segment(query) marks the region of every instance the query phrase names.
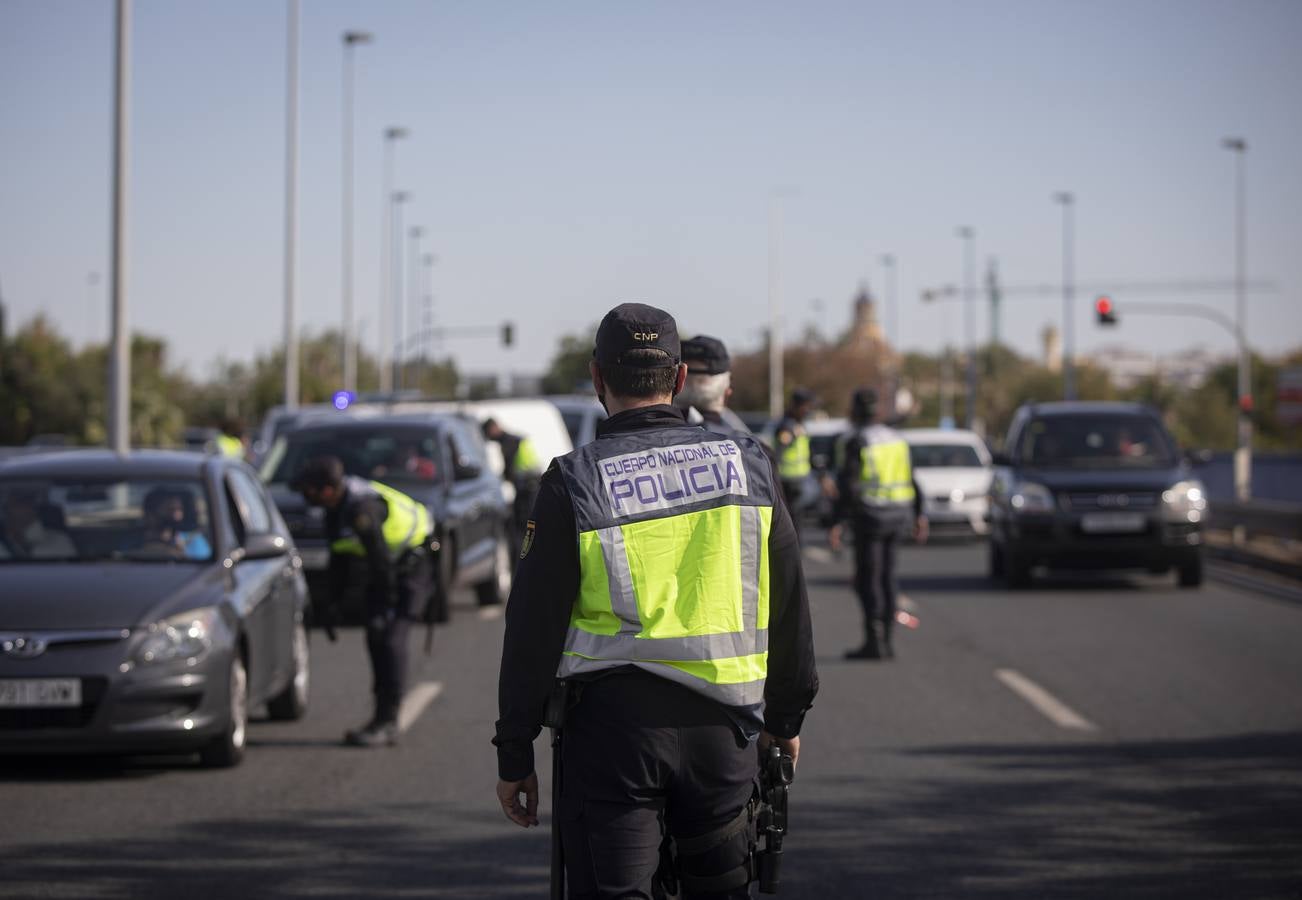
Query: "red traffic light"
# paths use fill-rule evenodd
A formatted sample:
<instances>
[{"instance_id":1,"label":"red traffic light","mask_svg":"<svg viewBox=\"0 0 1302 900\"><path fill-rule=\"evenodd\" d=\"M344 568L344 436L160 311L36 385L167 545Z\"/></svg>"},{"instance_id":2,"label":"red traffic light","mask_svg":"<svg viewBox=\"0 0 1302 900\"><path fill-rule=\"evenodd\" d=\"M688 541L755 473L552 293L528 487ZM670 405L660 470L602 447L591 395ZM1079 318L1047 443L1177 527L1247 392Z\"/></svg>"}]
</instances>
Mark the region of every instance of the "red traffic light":
<instances>
[{"instance_id":1,"label":"red traffic light","mask_svg":"<svg viewBox=\"0 0 1302 900\"><path fill-rule=\"evenodd\" d=\"M1104 295L1097 298L1095 302L1095 308L1097 316L1097 322L1101 325L1112 325L1116 324L1116 316L1114 306L1109 296Z\"/></svg>"}]
</instances>

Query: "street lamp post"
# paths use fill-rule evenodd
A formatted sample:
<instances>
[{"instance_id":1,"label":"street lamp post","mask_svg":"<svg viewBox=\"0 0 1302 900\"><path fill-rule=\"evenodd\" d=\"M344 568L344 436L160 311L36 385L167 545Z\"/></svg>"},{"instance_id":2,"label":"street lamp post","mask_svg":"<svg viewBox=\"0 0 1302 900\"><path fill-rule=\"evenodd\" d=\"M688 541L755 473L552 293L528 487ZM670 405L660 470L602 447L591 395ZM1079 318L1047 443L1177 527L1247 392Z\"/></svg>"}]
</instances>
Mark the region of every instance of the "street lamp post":
<instances>
[{"instance_id":1,"label":"street lamp post","mask_svg":"<svg viewBox=\"0 0 1302 900\"><path fill-rule=\"evenodd\" d=\"M343 103L342 221L341 278L342 322L341 340L344 390L356 391L357 351L354 339L353 284L353 107L354 79L353 50L355 46L369 43L374 39L370 33L354 30L343 33Z\"/></svg>"},{"instance_id":2,"label":"street lamp post","mask_svg":"<svg viewBox=\"0 0 1302 900\"><path fill-rule=\"evenodd\" d=\"M299 0L288 0L287 42L286 130L284 237L284 394L283 403L286 409L296 409L299 398L299 348L296 330L296 288L295 284L297 219L298 105Z\"/></svg>"},{"instance_id":3,"label":"street lamp post","mask_svg":"<svg viewBox=\"0 0 1302 900\"><path fill-rule=\"evenodd\" d=\"M1237 445L1234 460L1235 497L1242 502L1251 499L1252 441L1250 363L1246 333L1246 218L1245 161L1247 145L1243 138L1225 138L1221 145L1235 154L1236 197L1235 202L1235 264L1236 326L1238 349L1238 367L1237 388L1239 412L1238 416Z\"/></svg>"},{"instance_id":4,"label":"street lamp post","mask_svg":"<svg viewBox=\"0 0 1302 900\"><path fill-rule=\"evenodd\" d=\"M1063 276L1062 283L1063 305L1063 358L1062 363L1064 400L1076 400L1074 321L1074 226L1073 218L1074 195L1069 192L1054 193L1053 200L1063 207Z\"/></svg>"},{"instance_id":5,"label":"street lamp post","mask_svg":"<svg viewBox=\"0 0 1302 900\"><path fill-rule=\"evenodd\" d=\"M963 226L956 229L956 234L964 243L964 278L963 291L965 315L965 342L967 346L966 385L966 428L974 429L976 418L977 373L976 362L976 334L974 250L974 229L969 226Z\"/></svg>"},{"instance_id":6,"label":"street lamp post","mask_svg":"<svg viewBox=\"0 0 1302 900\"><path fill-rule=\"evenodd\" d=\"M118 0L116 10L115 96L112 205L112 255L110 263L111 315L108 382L109 403L107 429L108 447L120 454L126 454L130 445L130 345L127 315L127 266L128 181L131 0Z\"/></svg>"},{"instance_id":7,"label":"street lamp post","mask_svg":"<svg viewBox=\"0 0 1302 900\"><path fill-rule=\"evenodd\" d=\"M779 282L780 271L781 215L780 196L774 195L770 212L770 237L768 281L770 322L769 331L769 415L776 421L783 413L784 343Z\"/></svg>"},{"instance_id":8,"label":"street lamp post","mask_svg":"<svg viewBox=\"0 0 1302 900\"><path fill-rule=\"evenodd\" d=\"M887 325L887 339L891 352L889 357L891 360L886 387L889 393L888 408L895 412L895 399L899 392L900 382L899 374L901 355L899 342L898 275L896 264L896 257L892 254L882 254L880 260L883 270L883 297L885 308L885 318Z\"/></svg>"},{"instance_id":9,"label":"street lamp post","mask_svg":"<svg viewBox=\"0 0 1302 900\"><path fill-rule=\"evenodd\" d=\"M423 306L422 327L420 337L420 369L422 374L426 371L428 363L427 351L432 341L433 315L433 303L432 284L433 268L436 258L434 254L427 252L421 256L424 277L423 294Z\"/></svg>"},{"instance_id":10,"label":"street lamp post","mask_svg":"<svg viewBox=\"0 0 1302 900\"><path fill-rule=\"evenodd\" d=\"M392 231L392 255L390 272L392 291L395 332L400 334L403 302L403 243L400 237L403 233L402 220L402 206L411 199L411 193L406 191L393 191L390 196L390 201L393 218ZM395 347L392 384L398 384L398 359L400 348Z\"/></svg>"},{"instance_id":11,"label":"street lamp post","mask_svg":"<svg viewBox=\"0 0 1302 900\"><path fill-rule=\"evenodd\" d=\"M379 271L381 287L378 315L379 328L378 352L379 376L379 390L383 395L392 390L392 377L389 358L390 349L389 318L390 287L392 275L385 262L392 256L390 251L392 217L388 199L392 196L397 141L410 135L406 127L390 126L384 130L384 161L382 195L382 227Z\"/></svg>"},{"instance_id":12,"label":"street lamp post","mask_svg":"<svg viewBox=\"0 0 1302 900\"><path fill-rule=\"evenodd\" d=\"M406 316L398 318L399 390L405 386L405 359L408 354L408 345L409 339L405 325L408 320L413 324L413 329L419 338L419 326L420 258L420 239L424 232L422 226L411 226L408 231L410 243L408 260ZM400 310L402 301L400 297L397 306Z\"/></svg>"}]
</instances>

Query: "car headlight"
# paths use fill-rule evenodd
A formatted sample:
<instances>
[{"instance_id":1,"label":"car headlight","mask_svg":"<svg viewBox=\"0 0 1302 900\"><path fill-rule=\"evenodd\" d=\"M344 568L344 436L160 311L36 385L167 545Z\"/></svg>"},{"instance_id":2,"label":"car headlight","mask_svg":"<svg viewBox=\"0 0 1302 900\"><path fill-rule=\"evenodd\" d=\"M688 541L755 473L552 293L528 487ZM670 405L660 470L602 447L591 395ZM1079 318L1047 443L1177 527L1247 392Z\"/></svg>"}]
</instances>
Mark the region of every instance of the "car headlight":
<instances>
[{"instance_id":1,"label":"car headlight","mask_svg":"<svg viewBox=\"0 0 1302 900\"><path fill-rule=\"evenodd\" d=\"M1053 496L1046 486L1037 483L1024 481L1016 483L1010 498L1010 505L1020 513L1048 513L1054 510Z\"/></svg>"},{"instance_id":2,"label":"car headlight","mask_svg":"<svg viewBox=\"0 0 1302 900\"><path fill-rule=\"evenodd\" d=\"M1187 480L1178 483L1164 491L1162 496L1168 520L1181 522L1198 523L1202 521L1207 505L1205 490L1201 482L1197 480Z\"/></svg>"},{"instance_id":3,"label":"car headlight","mask_svg":"<svg viewBox=\"0 0 1302 900\"><path fill-rule=\"evenodd\" d=\"M147 637L137 646L133 656L134 663L145 665L182 659L196 659L206 653L212 645L212 637L218 625L219 614L215 607L206 607L185 612L149 626Z\"/></svg>"}]
</instances>

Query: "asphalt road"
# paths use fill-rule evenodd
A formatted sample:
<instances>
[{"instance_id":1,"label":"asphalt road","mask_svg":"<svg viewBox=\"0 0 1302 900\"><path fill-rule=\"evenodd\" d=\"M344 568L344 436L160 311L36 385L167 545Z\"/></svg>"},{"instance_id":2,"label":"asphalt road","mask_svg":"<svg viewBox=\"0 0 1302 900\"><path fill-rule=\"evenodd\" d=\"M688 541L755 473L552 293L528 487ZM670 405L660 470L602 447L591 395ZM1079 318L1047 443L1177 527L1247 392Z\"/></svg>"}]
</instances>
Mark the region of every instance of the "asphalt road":
<instances>
[{"instance_id":1,"label":"asphalt road","mask_svg":"<svg viewBox=\"0 0 1302 900\"><path fill-rule=\"evenodd\" d=\"M1042 581L1030 592L1006 593L983 580L984 552L974 544L905 549L901 570L917 629L900 629L895 662L844 662L840 656L860 632L858 611L847 586L848 563L813 547L808 564L823 690L805 728L780 897L801 898L1019 897L1302 898L1302 604L1215 580L1197 591L1179 591L1164 578L1096 577ZM0 896L30 898L545 897L549 832L519 829L505 820L494 800L495 762L490 744L502 621L480 616L466 596L449 628L437 632L434 655L416 657L415 697L426 702L395 749L368 752L338 746L342 730L365 719L367 676L360 632L346 631L333 646L314 634L314 707L302 723L254 723L246 762L235 770L206 771L183 759L0 759ZM539 771L549 772L546 748L539 739Z\"/></svg>"}]
</instances>

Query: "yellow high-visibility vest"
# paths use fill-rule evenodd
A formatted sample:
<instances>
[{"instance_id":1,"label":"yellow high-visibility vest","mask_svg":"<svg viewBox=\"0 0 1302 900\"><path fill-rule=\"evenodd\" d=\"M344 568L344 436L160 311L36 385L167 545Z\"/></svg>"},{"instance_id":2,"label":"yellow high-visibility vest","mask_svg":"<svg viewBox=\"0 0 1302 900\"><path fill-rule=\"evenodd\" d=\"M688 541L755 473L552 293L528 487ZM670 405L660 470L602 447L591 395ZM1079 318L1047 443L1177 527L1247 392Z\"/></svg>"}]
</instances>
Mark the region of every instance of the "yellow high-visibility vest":
<instances>
[{"instance_id":1,"label":"yellow high-visibility vest","mask_svg":"<svg viewBox=\"0 0 1302 900\"><path fill-rule=\"evenodd\" d=\"M393 556L397 557L407 550L419 546L429 537L432 527L428 510L424 505L404 494L378 481L368 481L358 478L349 478L347 486L351 500L361 499L367 496L377 496L385 501L388 513L382 524L382 533L386 545ZM348 555L365 556L365 549L359 538L350 532L332 542L330 546L333 552Z\"/></svg>"}]
</instances>

